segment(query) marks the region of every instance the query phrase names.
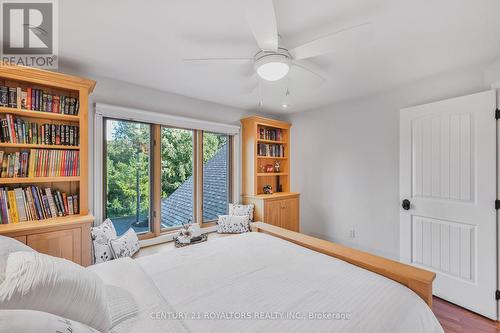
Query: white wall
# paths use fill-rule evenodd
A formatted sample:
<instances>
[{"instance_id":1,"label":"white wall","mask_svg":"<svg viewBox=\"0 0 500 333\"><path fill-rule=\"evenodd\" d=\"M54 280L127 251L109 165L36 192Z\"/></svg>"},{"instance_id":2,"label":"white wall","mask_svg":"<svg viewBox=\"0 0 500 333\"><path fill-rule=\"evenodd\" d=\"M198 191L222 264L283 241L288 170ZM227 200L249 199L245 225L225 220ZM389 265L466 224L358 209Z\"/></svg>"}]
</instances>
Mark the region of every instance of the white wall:
<instances>
[{"instance_id":1,"label":"white wall","mask_svg":"<svg viewBox=\"0 0 500 333\"><path fill-rule=\"evenodd\" d=\"M94 124L94 107L95 103L102 103L163 113L229 124L239 125L239 120L244 117L255 114L255 112L248 111L219 104L200 100L184 96L153 89L146 87L102 77L90 76L83 73L61 68L59 72L83 76L97 81L96 87L89 99L89 159L88 163L89 171L89 208L93 212L94 172L94 152L93 150L94 144L93 140L94 136L93 128ZM263 114L263 116L271 116L269 115Z\"/></svg>"},{"instance_id":2,"label":"white wall","mask_svg":"<svg viewBox=\"0 0 500 333\"><path fill-rule=\"evenodd\" d=\"M488 89L484 81L484 66L479 66L472 68L467 68L444 74L366 99L290 115L287 119L292 122L292 189L301 192L301 230L308 234L342 243L394 259L399 259L399 112L401 108L477 92ZM355 238L349 238L349 231L355 228Z\"/></svg>"}]
</instances>

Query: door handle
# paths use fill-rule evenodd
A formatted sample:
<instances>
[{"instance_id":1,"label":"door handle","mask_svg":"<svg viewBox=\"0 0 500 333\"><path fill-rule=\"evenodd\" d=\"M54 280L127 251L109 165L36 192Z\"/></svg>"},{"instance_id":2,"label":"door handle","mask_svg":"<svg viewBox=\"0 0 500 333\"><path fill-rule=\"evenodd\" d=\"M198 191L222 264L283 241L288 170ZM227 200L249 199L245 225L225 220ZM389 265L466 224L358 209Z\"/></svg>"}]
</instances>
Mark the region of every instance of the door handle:
<instances>
[{"instance_id":1,"label":"door handle","mask_svg":"<svg viewBox=\"0 0 500 333\"><path fill-rule=\"evenodd\" d=\"M402 208L405 210L409 210L411 206L411 204L410 200L406 199L405 198L402 202Z\"/></svg>"}]
</instances>

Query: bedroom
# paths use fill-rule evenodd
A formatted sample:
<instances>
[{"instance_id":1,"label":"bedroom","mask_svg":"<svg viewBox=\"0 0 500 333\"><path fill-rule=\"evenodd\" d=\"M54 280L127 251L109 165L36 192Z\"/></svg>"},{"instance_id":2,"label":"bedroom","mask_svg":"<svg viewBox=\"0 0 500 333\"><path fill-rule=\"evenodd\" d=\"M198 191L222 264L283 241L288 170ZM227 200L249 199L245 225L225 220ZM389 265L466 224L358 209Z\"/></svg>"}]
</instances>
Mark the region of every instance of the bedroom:
<instances>
[{"instance_id":1,"label":"bedroom","mask_svg":"<svg viewBox=\"0 0 500 333\"><path fill-rule=\"evenodd\" d=\"M499 332L498 206L498 131L500 75L499 1L279 0L147 1L1 1L0 131L0 332L184 332L280 332Z\"/></svg>"}]
</instances>

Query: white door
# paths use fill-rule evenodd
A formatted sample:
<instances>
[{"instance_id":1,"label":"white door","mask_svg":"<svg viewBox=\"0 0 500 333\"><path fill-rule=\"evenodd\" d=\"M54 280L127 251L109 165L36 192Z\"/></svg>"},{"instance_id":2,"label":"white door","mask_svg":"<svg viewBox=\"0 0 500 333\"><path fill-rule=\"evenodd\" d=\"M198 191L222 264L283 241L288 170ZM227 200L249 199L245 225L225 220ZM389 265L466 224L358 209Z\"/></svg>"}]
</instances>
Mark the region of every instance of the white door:
<instances>
[{"instance_id":1,"label":"white door","mask_svg":"<svg viewBox=\"0 0 500 333\"><path fill-rule=\"evenodd\" d=\"M494 207L496 196L496 123L494 115L496 106L496 96L494 90L400 110L400 194L401 198L400 231L400 249L401 261L436 272L436 279L433 285L435 295L490 318L497 319L497 302L495 298L497 272L496 249L496 212Z\"/></svg>"}]
</instances>

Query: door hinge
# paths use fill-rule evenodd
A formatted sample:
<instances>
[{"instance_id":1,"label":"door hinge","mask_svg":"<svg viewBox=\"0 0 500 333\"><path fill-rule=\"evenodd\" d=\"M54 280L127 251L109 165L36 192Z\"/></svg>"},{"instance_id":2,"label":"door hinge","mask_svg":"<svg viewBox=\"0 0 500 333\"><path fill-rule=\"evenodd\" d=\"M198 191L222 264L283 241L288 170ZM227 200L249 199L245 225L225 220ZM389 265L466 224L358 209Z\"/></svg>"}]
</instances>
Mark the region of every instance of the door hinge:
<instances>
[{"instance_id":1,"label":"door hinge","mask_svg":"<svg viewBox=\"0 0 500 333\"><path fill-rule=\"evenodd\" d=\"M496 290L495 296L496 300L500 300L500 290Z\"/></svg>"},{"instance_id":2,"label":"door hinge","mask_svg":"<svg viewBox=\"0 0 500 333\"><path fill-rule=\"evenodd\" d=\"M500 200L496 199L495 202L495 209L498 210L500 209Z\"/></svg>"},{"instance_id":3,"label":"door hinge","mask_svg":"<svg viewBox=\"0 0 500 333\"><path fill-rule=\"evenodd\" d=\"M496 120L500 119L500 109L497 108L495 111L495 119L498 119Z\"/></svg>"}]
</instances>

